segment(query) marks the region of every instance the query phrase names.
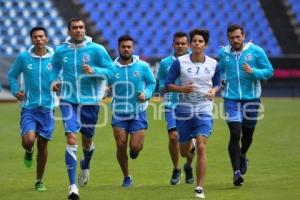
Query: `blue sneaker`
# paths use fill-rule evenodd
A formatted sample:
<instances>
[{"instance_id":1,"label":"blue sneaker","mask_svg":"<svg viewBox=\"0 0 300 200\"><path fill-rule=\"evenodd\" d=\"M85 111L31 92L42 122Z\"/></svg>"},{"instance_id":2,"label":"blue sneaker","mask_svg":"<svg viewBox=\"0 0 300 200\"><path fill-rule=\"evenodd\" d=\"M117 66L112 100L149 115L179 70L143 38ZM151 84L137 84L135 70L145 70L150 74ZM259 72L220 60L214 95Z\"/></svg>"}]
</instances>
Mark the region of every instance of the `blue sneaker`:
<instances>
[{"instance_id":1,"label":"blue sneaker","mask_svg":"<svg viewBox=\"0 0 300 200\"><path fill-rule=\"evenodd\" d=\"M132 185L132 178L129 176L125 176L123 180L123 182L122 186L124 187L128 187Z\"/></svg>"},{"instance_id":2,"label":"blue sneaker","mask_svg":"<svg viewBox=\"0 0 300 200\"><path fill-rule=\"evenodd\" d=\"M140 152L136 152L132 150L130 150L130 155L131 159L136 159L138 157L139 153Z\"/></svg>"},{"instance_id":3,"label":"blue sneaker","mask_svg":"<svg viewBox=\"0 0 300 200\"><path fill-rule=\"evenodd\" d=\"M241 174L240 170L237 170L234 172L233 181L234 186L242 186L242 185L244 181L244 180Z\"/></svg>"},{"instance_id":4,"label":"blue sneaker","mask_svg":"<svg viewBox=\"0 0 300 200\"><path fill-rule=\"evenodd\" d=\"M243 154L240 158L240 170L242 175L246 174L247 170L248 163L248 159L245 154L243 157Z\"/></svg>"}]
</instances>

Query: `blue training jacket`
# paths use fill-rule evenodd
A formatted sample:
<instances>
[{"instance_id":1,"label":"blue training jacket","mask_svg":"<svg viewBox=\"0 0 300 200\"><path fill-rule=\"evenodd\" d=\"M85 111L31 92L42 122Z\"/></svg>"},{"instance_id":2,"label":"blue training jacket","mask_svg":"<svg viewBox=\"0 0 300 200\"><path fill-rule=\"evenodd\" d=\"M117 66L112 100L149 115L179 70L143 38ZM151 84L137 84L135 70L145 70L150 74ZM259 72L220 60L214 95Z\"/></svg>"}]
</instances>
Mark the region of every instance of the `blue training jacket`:
<instances>
[{"instance_id":1,"label":"blue training jacket","mask_svg":"<svg viewBox=\"0 0 300 200\"><path fill-rule=\"evenodd\" d=\"M141 112L146 110L149 102L140 103L137 98L139 93L143 92L148 100L152 97L156 85L156 81L154 76L148 63L141 60L140 61L138 56L133 55L133 61L128 65L123 65L118 62L119 57L114 62L116 70L115 75L109 80L109 84L112 85L113 91L113 97L111 105L112 111L119 114L132 114Z\"/></svg>"},{"instance_id":2,"label":"blue training jacket","mask_svg":"<svg viewBox=\"0 0 300 200\"><path fill-rule=\"evenodd\" d=\"M25 97L22 103L22 107L29 109L40 107L45 108L54 108L54 94L51 89L51 82L52 84L51 75L53 71L51 62L54 52L52 48L46 46L47 54L43 56L38 56L34 54L34 47L32 46L28 51L24 51L20 53L11 67L8 72L8 80L10 85L11 91L14 96L21 90L25 93ZM19 76L22 72L23 76L23 82L20 87L18 80Z\"/></svg>"},{"instance_id":3,"label":"blue training jacket","mask_svg":"<svg viewBox=\"0 0 300 200\"><path fill-rule=\"evenodd\" d=\"M78 104L94 104L99 102L103 98L105 91L106 80L110 78L114 73L112 60L103 46L93 42L90 37L85 36L84 42L77 44L71 43L69 36L66 40L65 43L58 47L55 52L52 63L55 74L54 79L60 79L61 83L61 99L68 102ZM82 67L83 63L90 65L94 69L94 74L85 74Z\"/></svg>"},{"instance_id":4,"label":"blue training jacket","mask_svg":"<svg viewBox=\"0 0 300 200\"><path fill-rule=\"evenodd\" d=\"M266 80L273 76L273 68L266 54L262 48L249 42L245 44L243 50L237 53L238 52L231 51L231 46L222 47L219 52L219 62L221 73L222 79L226 81L225 91L223 96L226 98L236 100L250 100L255 99L260 97L261 93L261 89L260 80ZM252 74L247 74L243 69L243 64L247 62L253 71Z\"/></svg>"},{"instance_id":5,"label":"blue training jacket","mask_svg":"<svg viewBox=\"0 0 300 200\"><path fill-rule=\"evenodd\" d=\"M176 59L177 58L173 55L171 55L167 57L162 59L160 62L160 63L157 74L157 78L159 82L159 92L162 93L164 88L165 88L165 83L167 76L168 73L172 64ZM175 109L178 102L178 93L174 92L169 92L164 94L164 101L165 107L173 109Z\"/></svg>"}]
</instances>

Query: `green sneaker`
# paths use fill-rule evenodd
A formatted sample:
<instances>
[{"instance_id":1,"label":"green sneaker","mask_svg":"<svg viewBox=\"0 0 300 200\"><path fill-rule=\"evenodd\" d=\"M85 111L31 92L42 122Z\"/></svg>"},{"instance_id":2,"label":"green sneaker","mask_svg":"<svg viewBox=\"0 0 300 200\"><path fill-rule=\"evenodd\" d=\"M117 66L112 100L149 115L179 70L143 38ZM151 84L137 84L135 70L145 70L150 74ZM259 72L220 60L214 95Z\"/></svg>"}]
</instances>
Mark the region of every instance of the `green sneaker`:
<instances>
[{"instance_id":1,"label":"green sneaker","mask_svg":"<svg viewBox=\"0 0 300 200\"><path fill-rule=\"evenodd\" d=\"M38 191L46 191L47 189L42 181L39 181L35 183L35 189Z\"/></svg>"},{"instance_id":2,"label":"green sneaker","mask_svg":"<svg viewBox=\"0 0 300 200\"><path fill-rule=\"evenodd\" d=\"M30 168L32 164L33 151L31 152L29 152L25 151L24 160L24 165L28 168Z\"/></svg>"}]
</instances>

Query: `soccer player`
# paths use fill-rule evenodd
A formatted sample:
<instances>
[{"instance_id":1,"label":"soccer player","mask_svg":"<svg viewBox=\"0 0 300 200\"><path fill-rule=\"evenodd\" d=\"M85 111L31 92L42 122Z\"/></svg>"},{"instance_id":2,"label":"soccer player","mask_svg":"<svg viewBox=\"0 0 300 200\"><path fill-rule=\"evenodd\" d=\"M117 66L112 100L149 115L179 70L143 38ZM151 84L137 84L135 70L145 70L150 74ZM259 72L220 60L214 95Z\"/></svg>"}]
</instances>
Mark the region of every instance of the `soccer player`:
<instances>
[{"instance_id":1,"label":"soccer player","mask_svg":"<svg viewBox=\"0 0 300 200\"><path fill-rule=\"evenodd\" d=\"M77 133L80 132L82 136L83 159L81 159L80 164L81 171L78 177L78 182L79 186L85 186L89 179L90 175L89 171L90 167L90 162L94 152L95 146L93 142L93 138L98 117L99 107L99 100L102 99L105 87L105 79L112 75L113 71L112 60L103 46L92 42L92 39L85 34L85 24L81 19L75 18L69 21L68 26L68 33L70 37L66 39L65 43L56 49L52 64L57 77L58 73L61 80L61 84L56 84L53 90L61 90L60 105L67 142L65 154L65 160L70 184L69 189L69 199L79 199L79 194L76 182L77 152Z\"/></svg>"},{"instance_id":2,"label":"soccer player","mask_svg":"<svg viewBox=\"0 0 300 200\"><path fill-rule=\"evenodd\" d=\"M54 110L54 95L51 89L51 78L52 68L51 61L54 53L53 49L45 45L48 43L47 30L42 27L35 27L30 30L30 35L33 46L26 51L20 53L11 67L8 72L8 78L12 94L21 102L22 107L20 124L21 128L22 145L25 150L24 163L27 168L31 167L35 140L37 140L37 163L35 189L38 191L43 191L47 190L42 180L44 173L48 155L47 145L49 140L52 140L52 136L54 127ZM18 79L22 73L24 82L22 86L19 86Z\"/></svg>"},{"instance_id":3,"label":"soccer player","mask_svg":"<svg viewBox=\"0 0 300 200\"><path fill-rule=\"evenodd\" d=\"M169 56L161 60L158 70L157 77L159 81L159 90L164 96L165 112L165 118L167 123L167 127L169 142L169 146L168 144L169 151L173 165L173 170L170 182L171 185L176 185L180 183L181 169L179 163L179 151L178 134L176 128L176 119L172 113L174 113L178 99L178 94L173 92L165 93L165 81L169 70L174 60L178 57L189 53L188 48L188 37L187 33L181 32L176 32L173 36L173 40L172 47L174 52ZM186 163L184 166L184 170L186 175L186 180L185 178L186 183L193 184L194 180L191 166L192 158L188 157ZM192 149L195 150L195 148Z\"/></svg>"},{"instance_id":4,"label":"soccer player","mask_svg":"<svg viewBox=\"0 0 300 200\"><path fill-rule=\"evenodd\" d=\"M152 97L156 85L156 81L149 65L149 64L139 59L139 56L133 55L134 47L134 41L132 37L128 35L124 35L118 38L118 45L119 57L114 61L116 70L116 73L110 81L110 85L112 86L112 91L113 99L111 104L112 112L112 119L111 123L116 143L117 150L116 155L124 177L122 187L130 187L132 183L132 179L129 174L128 165L128 157L127 153L128 139L130 134L129 144L130 152L130 156L132 159L136 159L139 153L143 148L145 133L148 126L146 109L148 105L147 101Z\"/></svg>"},{"instance_id":5,"label":"soccer player","mask_svg":"<svg viewBox=\"0 0 300 200\"><path fill-rule=\"evenodd\" d=\"M203 189L206 169L207 165L206 148L206 142L212 131L213 119L212 120L213 100L216 93L219 89L220 81L220 73L217 65L217 61L209 57L204 54L209 40L209 33L207 30L195 29L189 32L189 37L192 53L177 58L173 63L167 76L165 87L170 91L174 91L179 93L179 101L175 112L176 114L176 122L177 130L179 134L180 152L183 157L188 157L192 158L190 150L191 150L192 139L196 138L196 152L197 156L196 167L196 179L197 184L195 190L195 197L204 199L205 197ZM180 84L176 86L175 82L178 78Z\"/></svg>"},{"instance_id":6,"label":"soccer player","mask_svg":"<svg viewBox=\"0 0 300 200\"><path fill-rule=\"evenodd\" d=\"M250 42L244 43L245 35L243 27L235 24L229 26L227 30L227 35L230 45L222 48L219 53L220 68L222 73L222 82L225 86L224 101L224 107L230 134L228 149L229 154L233 171L233 184L236 186L241 186L244 181L242 174L245 174L247 169L247 159L246 154L251 144L254 131L257 120L261 91L260 80L268 80L273 74L273 69L271 64L262 48Z\"/></svg>"}]
</instances>

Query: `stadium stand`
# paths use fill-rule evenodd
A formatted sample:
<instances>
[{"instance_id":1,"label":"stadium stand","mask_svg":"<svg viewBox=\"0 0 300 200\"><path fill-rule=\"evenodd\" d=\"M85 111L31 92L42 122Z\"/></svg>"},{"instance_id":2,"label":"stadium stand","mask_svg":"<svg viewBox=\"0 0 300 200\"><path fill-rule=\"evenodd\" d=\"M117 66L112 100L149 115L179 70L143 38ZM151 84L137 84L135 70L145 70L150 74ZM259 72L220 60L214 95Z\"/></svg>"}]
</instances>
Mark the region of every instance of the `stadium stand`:
<instances>
[{"instance_id":1,"label":"stadium stand","mask_svg":"<svg viewBox=\"0 0 300 200\"><path fill-rule=\"evenodd\" d=\"M234 22L242 24L245 28L248 40L251 40L266 49L267 53L272 56L279 56L282 52L270 27L258 0L246 0L241 3L237 0L227 1L228 0L208 1L201 3L197 3L197 1L185 1L177 0L159 1L147 0L141 1L137 0L133 0L128 3L127 0L104 1L92 0L78 0L84 7L85 12L90 15L91 20L95 23L97 28L102 31L104 39L108 41L109 48L116 49L117 45L117 37L125 33L130 33L133 37L137 39L136 53L146 57L161 57L169 54L171 50L171 43L170 39L176 30L188 31L194 28L207 28L211 34L211 40L208 48L207 53L211 55L216 55L220 45L227 45L226 30L227 25Z\"/></svg>"},{"instance_id":2,"label":"stadium stand","mask_svg":"<svg viewBox=\"0 0 300 200\"><path fill-rule=\"evenodd\" d=\"M28 48L31 44L28 34L29 30L36 25L45 26L49 32L49 46L56 47L67 37L66 22L72 17L81 17L87 23L87 34L93 37L94 41L103 44L113 58L117 55L117 38L124 33L130 33L136 40L136 53L151 64L153 68L157 67L159 59L170 54L171 50L172 36L175 31L188 31L194 28L207 28L211 34L211 38L207 52L211 56L216 56L219 47L227 44L226 29L229 23L239 23L245 27L247 41L251 40L265 49L275 69L275 76L264 85L264 96L300 96L299 79L300 48L299 37L295 33L299 32L300 10L300 0L244 0L241 4L240 0L205 0L201 1L195 0L165 0L161 1L145 0L113 0L0 0L0 79L3 88L0 94L0 102L5 91L9 89L6 73L19 52ZM297 20L299 26L295 26L294 20Z\"/></svg>"},{"instance_id":3,"label":"stadium stand","mask_svg":"<svg viewBox=\"0 0 300 200\"><path fill-rule=\"evenodd\" d=\"M67 35L65 28L65 23L58 13L56 9L53 5L51 1L47 0L24 1L12 0L7 1L3 0L0 0L0 31L0 55L9 56L14 56L23 50L27 49L31 44L30 37L28 37L29 32L32 27L37 26L43 26L48 29L49 41L49 46L56 46L60 44L64 40Z\"/></svg>"}]
</instances>

